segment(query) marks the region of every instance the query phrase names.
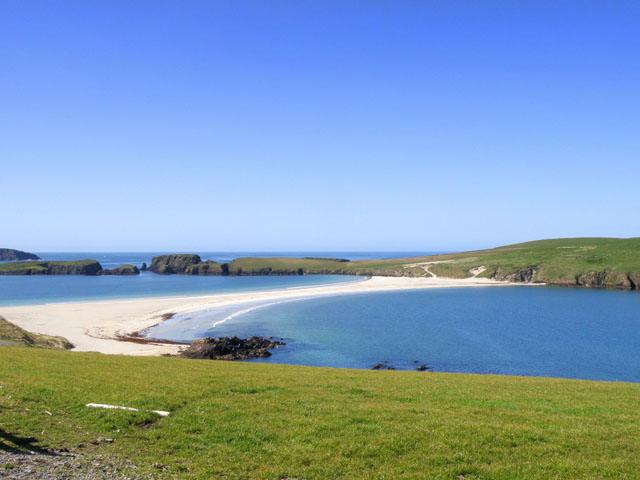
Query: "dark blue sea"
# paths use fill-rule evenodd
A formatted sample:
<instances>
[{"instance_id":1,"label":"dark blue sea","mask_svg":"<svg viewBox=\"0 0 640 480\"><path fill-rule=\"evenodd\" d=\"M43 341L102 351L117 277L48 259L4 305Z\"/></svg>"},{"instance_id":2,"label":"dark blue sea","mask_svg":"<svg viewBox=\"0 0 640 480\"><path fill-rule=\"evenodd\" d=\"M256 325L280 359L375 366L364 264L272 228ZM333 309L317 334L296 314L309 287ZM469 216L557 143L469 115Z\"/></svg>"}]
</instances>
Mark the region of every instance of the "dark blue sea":
<instances>
[{"instance_id":1,"label":"dark blue sea","mask_svg":"<svg viewBox=\"0 0 640 480\"><path fill-rule=\"evenodd\" d=\"M254 335L282 337L288 345L275 350L272 357L259 361L290 364L367 369L380 362L385 362L398 369L413 369L424 363L433 371L560 377L605 380L640 381L640 293L536 286L437 289L346 295L293 301L265 306L234 315L233 310L204 312L182 319L178 317L151 330L151 335L182 340L205 336ZM229 318L212 329L211 324Z\"/></svg>"}]
</instances>

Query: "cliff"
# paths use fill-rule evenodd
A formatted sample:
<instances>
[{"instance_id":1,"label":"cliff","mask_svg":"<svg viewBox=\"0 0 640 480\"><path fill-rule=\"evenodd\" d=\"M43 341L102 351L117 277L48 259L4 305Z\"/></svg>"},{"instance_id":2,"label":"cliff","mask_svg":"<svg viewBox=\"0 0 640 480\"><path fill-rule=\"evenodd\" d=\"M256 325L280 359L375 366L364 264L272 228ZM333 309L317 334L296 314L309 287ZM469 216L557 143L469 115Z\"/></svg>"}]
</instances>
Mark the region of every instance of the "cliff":
<instances>
[{"instance_id":1,"label":"cliff","mask_svg":"<svg viewBox=\"0 0 640 480\"><path fill-rule=\"evenodd\" d=\"M79 261L38 261L16 262L0 264L0 275L98 275L102 270L100 263L94 260L81 260Z\"/></svg>"},{"instance_id":2,"label":"cliff","mask_svg":"<svg viewBox=\"0 0 640 480\"><path fill-rule=\"evenodd\" d=\"M181 274L204 275L221 275L225 274L222 265L216 262L209 260L203 262L200 256L193 254L173 254L169 255L164 255L153 257L149 270L155 273L164 274Z\"/></svg>"},{"instance_id":3,"label":"cliff","mask_svg":"<svg viewBox=\"0 0 640 480\"><path fill-rule=\"evenodd\" d=\"M104 269L99 273L102 275L121 275L125 276L130 275L137 275L141 272L136 266L129 264L124 264L112 269Z\"/></svg>"}]
</instances>

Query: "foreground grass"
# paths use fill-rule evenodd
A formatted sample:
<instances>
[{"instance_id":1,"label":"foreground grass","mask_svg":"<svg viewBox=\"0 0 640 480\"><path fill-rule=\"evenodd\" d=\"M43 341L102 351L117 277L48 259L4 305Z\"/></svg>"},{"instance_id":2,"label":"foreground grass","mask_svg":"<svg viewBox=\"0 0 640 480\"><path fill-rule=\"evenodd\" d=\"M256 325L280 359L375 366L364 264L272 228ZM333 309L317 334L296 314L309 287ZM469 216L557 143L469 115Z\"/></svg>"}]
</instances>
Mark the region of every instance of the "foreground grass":
<instances>
[{"instance_id":1,"label":"foreground grass","mask_svg":"<svg viewBox=\"0 0 640 480\"><path fill-rule=\"evenodd\" d=\"M139 358L8 347L0 349L0 447L3 432L16 436L35 436L43 446L130 459L144 471L173 478L281 479L374 478L495 478L499 479L598 478L637 478L640 466L640 385L515 377L328 369L243 363L230 363L167 358ZM111 403L146 409L166 409L173 413L161 419L149 413L85 409L87 402ZM113 443L92 447L89 442L101 436L114 439Z\"/></svg>"}]
</instances>

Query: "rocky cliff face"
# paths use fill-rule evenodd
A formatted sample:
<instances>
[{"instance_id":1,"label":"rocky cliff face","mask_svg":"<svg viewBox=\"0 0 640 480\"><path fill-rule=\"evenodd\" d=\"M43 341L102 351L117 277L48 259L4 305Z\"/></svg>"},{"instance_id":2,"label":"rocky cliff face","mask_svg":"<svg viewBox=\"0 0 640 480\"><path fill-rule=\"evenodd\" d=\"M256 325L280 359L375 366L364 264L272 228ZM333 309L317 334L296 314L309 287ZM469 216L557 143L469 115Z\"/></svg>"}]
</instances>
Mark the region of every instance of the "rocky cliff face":
<instances>
[{"instance_id":1,"label":"rocky cliff face","mask_svg":"<svg viewBox=\"0 0 640 480\"><path fill-rule=\"evenodd\" d=\"M534 282L536 278L537 267L531 266L524 269L521 269L514 272L506 272L499 268L494 271L490 276L490 278L501 281L518 282L526 282L524 283Z\"/></svg>"},{"instance_id":2,"label":"rocky cliff face","mask_svg":"<svg viewBox=\"0 0 640 480\"><path fill-rule=\"evenodd\" d=\"M640 272L636 272L628 274L616 271L591 271L576 276L576 285L585 287L596 288L638 289L640 289Z\"/></svg>"},{"instance_id":3,"label":"rocky cliff face","mask_svg":"<svg viewBox=\"0 0 640 480\"><path fill-rule=\"evenodd\" d=\"M175 254L173 255L166 255L158 256L153 258L149 270L156 273L163 274L180 274L203 275L224 275L228 273L224 265L218 263L212 260L202 261L198 255L190 254Z\"/></svg>"},{"instance_id":4,"label":"rocky cliff face","mask_svg":"<svg viewBox=\"0 0 640 480\"><path fill-rule=\"evenodd\" d=\"M48 273L52 275L99 275L103 269L100 263L94 260L84 260L86 261L72 262L48 262Z\"/></svg>"},{"instance_id":5,"label":"rocky cliff face","mask_svg":"<svg viewBox=\"0 0 640 480\"><path fill-rule=\"evenodd\" d=\"M141 272L136 266L129 264L124 264L112 269L105 269L100 272L101 275L137 275Z\"/></svg>"},{"instance_id":6,"label":"rocky cliff face","mask_svg":"<svg viewBox=\"0 0 640 480\"><path fill-rule=\"evenodd\" d=\"M200 256L193 254L174 254L170 255L164 255L153 257L149 270L156 273L163 274L172 274L187 273L187 269L202 262Z\"/></svg>"},{"instance_id":7,"label":"rocky cliff face","mask_svg":"<svg viewBox=\"0 0 640 480\"><path fill-rule=\"evenodd\" d=\"M208 260L207 261L194 264L188 267L185 271L185 273L195 275L223 275L228 272L223 268L224 266L214 261Z\"/></svg>"},{"instance_id":8,"label":"rocky cliff face","mask_svg":"<svg viewBox=\"0 0 640 480\"><path fill-rule=\"evenodd\" d=\"M35 260L41 259L36 255L31 253L13 249L4 248L0 248L0 261L12 261Z\"/></svg>"},{"instance_id":9,"label":"rocky cliff face","mask_svg":"<svg viewBox=\"0 0 640 480\"><path fill-rule=\"evenodd\" d=\"M8 263L0 265L0 275L97 275L101 273L103 269L100 263L94 260L83 260L81 261L38 261L16 262Z\"/></svg>"}]
</instances>

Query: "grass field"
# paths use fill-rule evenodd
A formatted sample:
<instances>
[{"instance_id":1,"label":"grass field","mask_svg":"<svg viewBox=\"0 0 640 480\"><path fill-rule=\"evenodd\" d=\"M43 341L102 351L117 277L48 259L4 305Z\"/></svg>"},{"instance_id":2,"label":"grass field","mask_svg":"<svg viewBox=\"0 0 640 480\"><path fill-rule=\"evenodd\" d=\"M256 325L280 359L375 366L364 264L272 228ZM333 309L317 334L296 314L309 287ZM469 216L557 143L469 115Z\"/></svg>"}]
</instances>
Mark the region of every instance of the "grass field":
<instances>
[{"instance_id":1,"label":"grass field","mask_svg":"<svg viewBox=\"0 0 640 480\"><path fill-rule=\"evenodd\" d=\"M363 371L163 358L141 358L11 347L0 348L0 448L23 448L15 438L36 437L35 446L66 448L89 457L96 455L132 459L140 471L167 478L281 479L286 478L311 479L463 479L638 478L640 467L640 385L534 378L389 371ZM171 415L162 419L151 413L86 409L87 402L109 403L139 408L169 410ZM114 443L91 445L97 437L110 437Z\"/></svg>"}]
</instances>

